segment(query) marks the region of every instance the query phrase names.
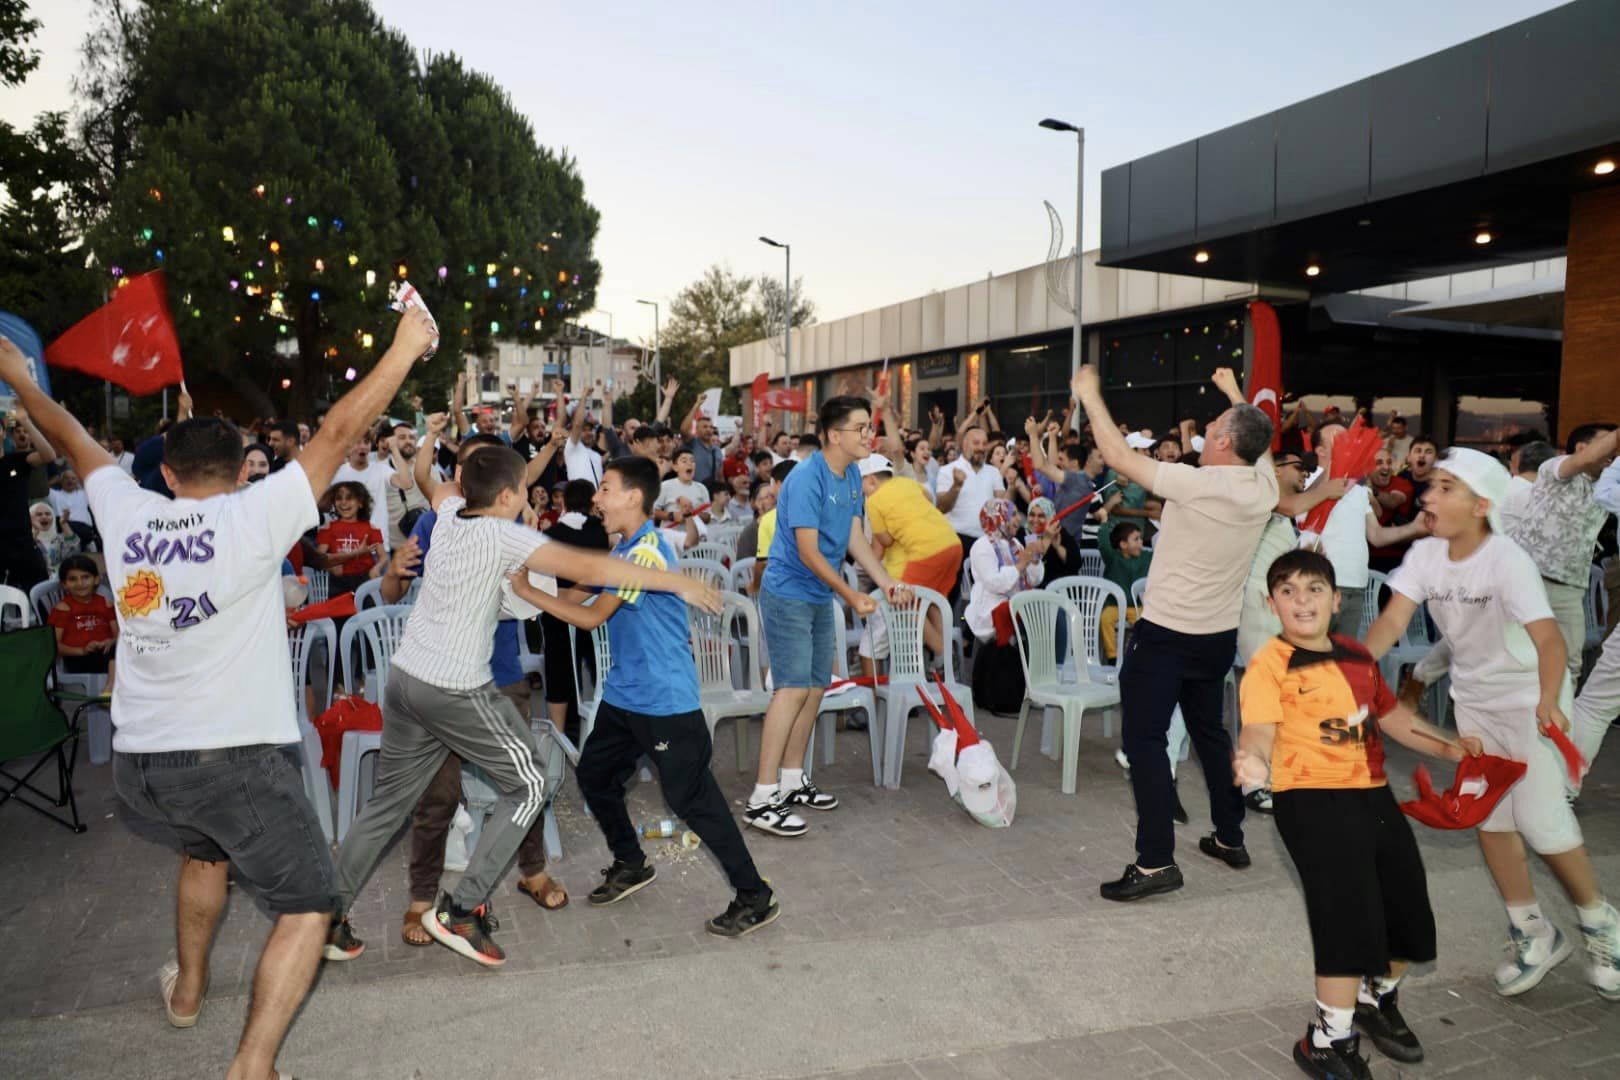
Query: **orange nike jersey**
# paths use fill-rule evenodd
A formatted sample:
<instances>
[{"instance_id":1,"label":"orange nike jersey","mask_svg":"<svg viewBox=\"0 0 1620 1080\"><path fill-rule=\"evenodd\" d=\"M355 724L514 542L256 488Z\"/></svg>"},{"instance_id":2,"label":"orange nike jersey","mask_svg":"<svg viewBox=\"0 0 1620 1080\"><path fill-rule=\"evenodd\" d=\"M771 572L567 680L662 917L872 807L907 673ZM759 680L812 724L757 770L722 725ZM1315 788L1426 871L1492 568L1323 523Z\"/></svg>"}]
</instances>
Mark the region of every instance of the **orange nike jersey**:
<instances>
[{"instance_id":1,"label":"orange nike jersey","mask_svg":"<svg viewBox=\"0 0 1620 1080\"><path fill-rule=\"evenodd\" d=\"M1377 720L1396 706L1396 700L1368 652L1356 641L1334 636L1330 653L1300 649L1277 636L1255 653L1241 683L1241 712L1243 725L1270 724L1277 726L1271 760L1272 790L1367 788L1385 786L1384 752Z\"/></svg>"}]
</instances>

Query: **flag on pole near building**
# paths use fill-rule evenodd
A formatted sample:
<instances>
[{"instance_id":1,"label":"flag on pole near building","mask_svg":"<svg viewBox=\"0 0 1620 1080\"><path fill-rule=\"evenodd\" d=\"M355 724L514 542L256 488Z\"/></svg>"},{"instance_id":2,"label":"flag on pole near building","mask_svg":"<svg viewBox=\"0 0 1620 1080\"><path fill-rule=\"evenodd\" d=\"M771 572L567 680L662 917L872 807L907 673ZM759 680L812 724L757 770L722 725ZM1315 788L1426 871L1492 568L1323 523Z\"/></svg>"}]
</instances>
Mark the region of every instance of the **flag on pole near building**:
<instances>
[{"instance_id":1,"label":"flag on pole near building","mask_svg":"<svg viewBox=\"0 0 1620 1080\"><path fill-rule=\"evenodd\" d=\"M1281 450L1282 393L1280 326L1274 308L1266 302L1255 301L1248 304L1253 337L1253 353L1246 395L1249 402L1267 413L1273 424L1272 451Z\"/></svg>"},{"instance_id":2,"label":"flag on pole near building","mask_svg":"<svg viewBox=\"0 0 1620 1080\"><path fill-rule=\"evenodd\" d=\"M47 363L77 371L118 384L134 396L147 395L184 380L179 346L167 302L163 271L155 271L126 279L128 284L115 290L109 302L71 327L44 351Z\"/></svg>"},{"instance_id":3,"label":"flag on pole near building","mask_svg":"<svg viewBox=\"0 0 1620 1080\"><path fill-rule=\"evenodd\" d=\"M769 374L763 372L755 377L751 387L754 427L756 432L763 428L765 411L775 409L801 413L806 410L808 402L806 392L801 389L784 389L771 387Z\"/></svg>"}]
</instances>

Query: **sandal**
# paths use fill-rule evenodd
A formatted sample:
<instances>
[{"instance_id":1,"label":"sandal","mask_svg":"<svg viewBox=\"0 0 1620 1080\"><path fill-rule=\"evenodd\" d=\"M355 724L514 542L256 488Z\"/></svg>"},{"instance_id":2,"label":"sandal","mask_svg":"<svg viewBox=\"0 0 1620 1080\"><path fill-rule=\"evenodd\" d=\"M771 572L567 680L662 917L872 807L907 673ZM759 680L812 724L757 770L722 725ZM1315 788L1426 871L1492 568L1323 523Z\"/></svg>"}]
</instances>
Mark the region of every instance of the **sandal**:
<instances>
[{"instance_id":1,"label":"sandal","mask_svg":"<svg viewBox=\"0 0 1620 1080\"><path fill-rule=\"evenodd\" d=\"M401 931L401 938L406 945L414 947L424 947L432 945L434 940L424 927L421 920L423 913L409 910L404 915Z\"/></svg>"},{"instance_id":2,"label":"sandal","mask_svg":"<svg viewBox=\"0 0 1620 1080\"><path fill-rule=\"evenodd\" d=\"M197 1024L203 1002L199 1000L197 1011L185 1016L176 1013L171 1006L171 999L178 980L179 969L177 961L169 961L159 971L160 991L168 1021L175 1028L184 1029L193 1027Z\"/></svg>"},{"instance_id":3,"label":"sandal","mask_svg":"<svg viewBox=\"0 0 1620 1080\"><path fill-rule=\"evenodd\" d=\"M540 875L548 885L542 889L534 889L529 887L526 879L520 878L517 887L518 891L534 900L545 911L557 911L568 906L570 898L565 888L547 874ZM561 901L554 900L560 893Z\"/></svg>"}]
</instances>

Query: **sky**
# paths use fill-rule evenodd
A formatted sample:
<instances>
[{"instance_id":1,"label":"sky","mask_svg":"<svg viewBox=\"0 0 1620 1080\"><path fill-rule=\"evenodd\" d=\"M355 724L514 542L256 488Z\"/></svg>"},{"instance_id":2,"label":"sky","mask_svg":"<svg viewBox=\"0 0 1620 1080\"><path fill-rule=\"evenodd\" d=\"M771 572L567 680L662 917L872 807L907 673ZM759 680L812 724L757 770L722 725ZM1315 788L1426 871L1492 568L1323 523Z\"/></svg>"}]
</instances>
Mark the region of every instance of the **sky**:
<instances>
[{"instance_id":1,"label":"sky","mask_svg":"<svg viewBox=\"0 0 1620 1080\"><path fill-rule=\"evenodd\" d=\"M1084 246L1098 244L1101 171L1474 37L1558 5L1545 0L1225 0L1111 0L873 3L560 4L523 0L372 0L382 16L421 48L455 52L505 86L543 143L573 155L602 218L595 251L604 268L597 310L582 321L633 340L651 339L652 315L639 298L663 303L715 262L747 275L781 275L784 255L758 242L761 234L792 244L793 268L824 321L1041 262L1050 244L1043 199L1058 207L1071 245L1075 194L1075 137L1038 128L1048 115L1086 127ZM37 110L72 108L71 84L93 0L33 0L45 62L26 85L0 93L0 119L25 124Z\"/></svg>"}]
</instances>

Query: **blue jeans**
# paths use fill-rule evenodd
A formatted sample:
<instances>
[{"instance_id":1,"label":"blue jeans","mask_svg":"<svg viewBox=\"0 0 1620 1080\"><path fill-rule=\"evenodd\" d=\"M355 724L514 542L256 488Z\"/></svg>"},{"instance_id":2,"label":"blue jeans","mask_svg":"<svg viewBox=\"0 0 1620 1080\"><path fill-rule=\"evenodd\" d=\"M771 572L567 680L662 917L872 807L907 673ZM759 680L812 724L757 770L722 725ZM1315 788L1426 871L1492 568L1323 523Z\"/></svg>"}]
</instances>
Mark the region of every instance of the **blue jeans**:
<instances>
[{"instance_id":1,"label":"blue jeans","mask_svg":"<svg viewBox=\"0 0 1620 1080\"><path fill-rule=\"evenodd\" d=\"M761 587L760 606L774 688L825 688L831 684L835 634L833 606L825 601L809 602L781 596Z\"/></svg>"}]
</instances>

